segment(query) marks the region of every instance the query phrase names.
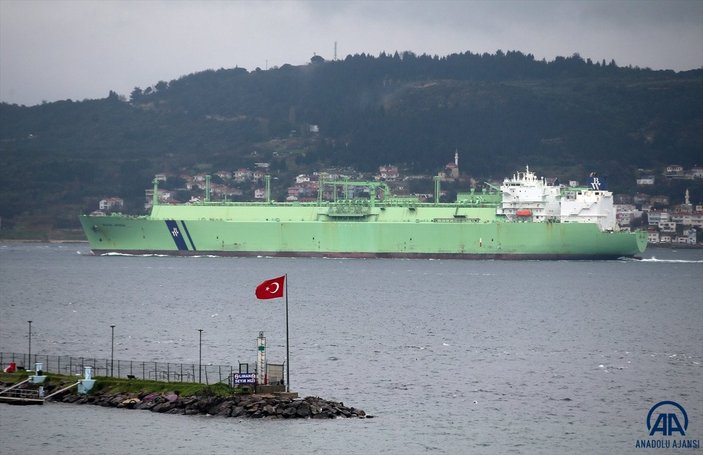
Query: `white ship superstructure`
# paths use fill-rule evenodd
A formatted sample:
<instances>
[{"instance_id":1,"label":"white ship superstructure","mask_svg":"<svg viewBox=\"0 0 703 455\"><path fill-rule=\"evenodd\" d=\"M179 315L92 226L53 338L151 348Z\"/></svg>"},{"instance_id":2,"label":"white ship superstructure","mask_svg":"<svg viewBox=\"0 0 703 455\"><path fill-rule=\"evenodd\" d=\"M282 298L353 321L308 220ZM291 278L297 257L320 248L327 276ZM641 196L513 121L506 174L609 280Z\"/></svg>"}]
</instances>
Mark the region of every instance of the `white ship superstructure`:
<instances>
[{"instance_id":1,"label":"white ship superstructure","mask_svg":"<svg viewBox=\"0 0 703 455\"><path fill-rule=\"evenodd\" d=\"M617 230L616 213L611 192L601 189L598 184L592 184L592 188L565 188L561 186L548 184L544 178L538 178L527 166L525 172L518 172L510 178L505 178L500 188L502 195L502 202L497 211L497 215L504 215L509 221L519 221L575 223L596 223L601 231L610 231Z\"/></svg>"},{"instance_id":2,"label":"white ship superstructure","mask_svg":"<svg viewBox=\"0 0 703 455\"><path fill-rule=\"evenodd\" d=\"M572 223L594 223L598 225L601 231L613 231L618 229L616 221L616 210L614 206L612 193L604 190L584 189L567 190L561 200L561 212L560 221Z\"/></svg>"}]
</instances>

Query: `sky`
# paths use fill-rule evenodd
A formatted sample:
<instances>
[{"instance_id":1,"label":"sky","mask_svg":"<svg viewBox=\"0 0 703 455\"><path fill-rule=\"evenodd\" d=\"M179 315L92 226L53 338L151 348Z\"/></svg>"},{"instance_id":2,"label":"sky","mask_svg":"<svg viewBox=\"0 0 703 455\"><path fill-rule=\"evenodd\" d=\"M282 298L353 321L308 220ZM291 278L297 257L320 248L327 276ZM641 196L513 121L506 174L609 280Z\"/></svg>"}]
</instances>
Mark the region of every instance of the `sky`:
<instances>
[{"instance_id":1,"label":"sky","mask_svg":"<svg viewBox=\"0 0 703 455\"><path fill-rule=\"evenodd\" d=\"M144 88L203 70L225 68L265 69L286 64L303 65L315 54L329 60L336 57L364 53L374 55L406 51L439 56L468 51L475 53L516 50L546 60L578 53L584 58L654 69L690 70L703 67L703 0L429 0L331 0L234 1L230 0L0 0L0 101L28 105L67 99L76 100L105 98L111 90L127 97L135 87Z\"/></svg>"}]
</instances>

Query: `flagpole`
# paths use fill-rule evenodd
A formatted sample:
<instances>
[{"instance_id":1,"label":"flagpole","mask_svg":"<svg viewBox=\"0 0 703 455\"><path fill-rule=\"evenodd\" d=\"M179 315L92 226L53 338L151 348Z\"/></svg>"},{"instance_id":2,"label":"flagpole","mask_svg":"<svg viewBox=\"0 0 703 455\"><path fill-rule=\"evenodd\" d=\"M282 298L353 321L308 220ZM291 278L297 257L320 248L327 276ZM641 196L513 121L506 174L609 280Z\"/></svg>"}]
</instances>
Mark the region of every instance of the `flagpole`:
<instances>
[{"instance_id":1,"label":"flagpole","mask_svg":"<svg viewBox=\"0 0 703 455\"><path fill-rule=\"evenodd\" d=\"M285 277L285 295L286 293L285 302L285 306L286 318L285 316L286 324L286 384L286 391L290 393L290 373L289 350L289 329L288 306L288 294L287 287L288 281L286 272Z\"/></svg>"}]
</instances>

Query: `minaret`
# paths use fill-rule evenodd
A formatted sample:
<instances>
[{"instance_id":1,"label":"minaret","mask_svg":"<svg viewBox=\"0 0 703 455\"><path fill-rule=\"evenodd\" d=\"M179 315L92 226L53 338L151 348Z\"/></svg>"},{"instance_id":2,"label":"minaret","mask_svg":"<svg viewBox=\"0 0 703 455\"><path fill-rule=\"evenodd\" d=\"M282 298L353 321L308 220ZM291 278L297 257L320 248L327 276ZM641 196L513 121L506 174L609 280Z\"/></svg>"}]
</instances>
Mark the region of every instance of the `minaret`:
<instances>
[{"instance_id":1,"label":"minaret","mask_svg":"<svg viewBox=\"0 0 703 455\"><path fill-rule=\"evenodd\" d=\"M686 205L690 205L690 196L689 191L690 190L686 189L685 194L685 203Z\"/></svg>"},{"instance_id":2,"label":"minaret","mask_svg":"<svg viewBox=\"0 0 703 455\"><path fill-rule=\"evenodd\" d=\"M455 151L454 162L454 166L451 172L451 177L456 180L459 176L458 157L459 157L457 148Z\"/></svg>"}]
</instances>

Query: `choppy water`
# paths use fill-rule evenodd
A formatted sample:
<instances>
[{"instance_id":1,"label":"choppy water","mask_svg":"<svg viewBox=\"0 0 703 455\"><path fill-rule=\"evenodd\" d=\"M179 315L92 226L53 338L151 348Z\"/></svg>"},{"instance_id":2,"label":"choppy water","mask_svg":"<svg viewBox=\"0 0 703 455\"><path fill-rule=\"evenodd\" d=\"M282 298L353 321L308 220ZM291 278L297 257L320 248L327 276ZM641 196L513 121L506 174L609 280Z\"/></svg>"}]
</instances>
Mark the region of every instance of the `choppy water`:
<instances>
[{"instance_id":1,"label":"choppy water","mask_svg":"<svg viewBox=\"0 0 703 455\"><path fill-rule=\"evenodd\" d=\"M648 437L645 422L648 409L659 400L675 400L686 408L690 421L687 437L703 440L703 251L649 250L644 261L547 261L361 260L248 258L92 257L84 244L0 244L0 351L27 352L27 320L32 320L32 353L110 357L110 324L115 324L115 359L198 362L198 328L203 328L203 362L230 364L254 359L257 332L264 330L268 338L270 363L285 359L285 319L283 300L257 301L252 292L261 280L288 273L291 335L291 387L302 394L339 400L377 416L366 420L294 421L247 420L178 416L54 403L39 407L0 406L0 446L3 452L66 454L89 450L94 453L232 453L243 450L270 453L636 453L634 441Z\"/></svg>"}]
</instances>

